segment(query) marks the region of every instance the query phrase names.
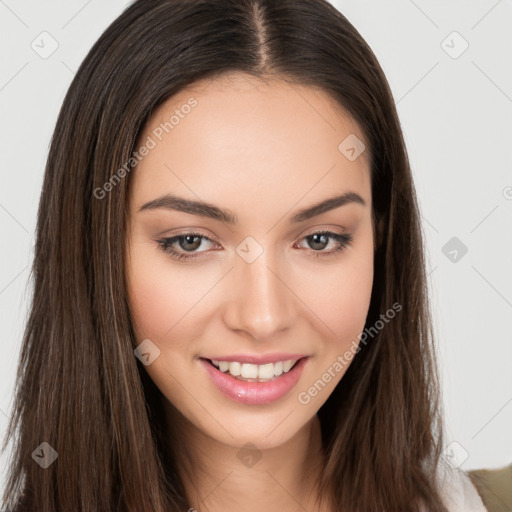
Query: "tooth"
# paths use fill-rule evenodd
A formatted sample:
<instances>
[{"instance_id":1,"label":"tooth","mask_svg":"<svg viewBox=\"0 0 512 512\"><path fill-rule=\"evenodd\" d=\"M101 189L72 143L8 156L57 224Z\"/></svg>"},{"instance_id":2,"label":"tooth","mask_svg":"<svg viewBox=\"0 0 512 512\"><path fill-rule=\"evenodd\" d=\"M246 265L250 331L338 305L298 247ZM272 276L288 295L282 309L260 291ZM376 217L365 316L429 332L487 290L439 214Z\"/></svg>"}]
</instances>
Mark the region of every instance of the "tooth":
<instances>
[{"instance_id":1,"label":"tooth","mask_svg":"<svg viewBox=\"0 0 512 512\"><path fill-rule=\"evenodd\" d=\"M283 364L283 370L285 373L288 372L296 361L297 360L285 360Z\"/></svg>"},{"instance_id":2,"label":"tooth","mask_svg":"<svg viewBox=\"0 0 512 512\"><path fill-rule=\"evenodd\" d=\"M241 373L241 364L238 362L233 362L229 363L229 373L234 376L239 376Z\"/></svg>"},{"instance_id":3,"label":"tooth","mask_svg":"<svg viewBox=\"0 0 512 512\"><path fill-rule=\"evenodd\" d=\"M298 360L293 360L279 361L275 363L269 363L261 365L250 364L248 363L232 362L216 360L211 360L212 363L221 371L225 373L228 372L235 377L239 376L250 379L258 379L263 382L274 378L290 371L290 370Z\"/></svg>"},{"instance_id":4,"label":"tooth","mask_svg":"<svg viewBox=\"0 0 512 512\"><path fill-rule=\"evenodd\" d=\"M270 364L266 364L258 366L258 378L269 379L273 377L274 377L274 364L272 363L268 363Z\"/></svg>"},{"instance_id":5,"label":"tooth","mask_svg":"<svg viewBox=\"0 0 512 512\"><path fill-rule=\"evenodd\" d=\"M281 375L283 372L283 362L281 361L274 363L274 375L277 376Z\"/></svg>"},{"instance_id":6,"label":"tooth","mask_svg":"<svg viewBox=\"0 0 512 512\"><path fill-rule=\"evenodd\" d=\"M257 378L258 372L258 367L257 365L245 363L246 364L242 364L241 369L241 376L245 378Z\"/></svg>"}]
</instances>

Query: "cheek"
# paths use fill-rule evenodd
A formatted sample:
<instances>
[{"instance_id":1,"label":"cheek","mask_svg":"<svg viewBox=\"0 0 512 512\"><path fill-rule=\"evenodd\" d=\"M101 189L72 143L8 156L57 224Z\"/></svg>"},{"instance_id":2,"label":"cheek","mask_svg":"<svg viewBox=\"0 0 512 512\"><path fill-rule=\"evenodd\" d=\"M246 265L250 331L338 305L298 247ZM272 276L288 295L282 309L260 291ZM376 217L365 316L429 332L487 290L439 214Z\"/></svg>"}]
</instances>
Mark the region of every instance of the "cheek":
<instances>
[{"instance_id":1,"label":"cheek","mask_svg":"<svg viewBox=\"0 0 512 512\"><path fill-rule=\"evenodd\" d=\"M180 346L180 340L193 339L204 331L207 323L215 313L211 307L205 310L208 292L218 285L218 272L203 272L192 265L177 265L163 257L159 249L146 242L132 243L127 271L128 293L132 319L138 342L148 338L160 346L166 345L165 340L173 339L172 351L191 350L189 345L183 341L184 348ZM373 277L373 241L370 230L365 230L360 236L357 243L347 249L341 257L334 256L332 263L301 259L287 266L290 273L286 276L298 298L297 307L303 310L300 316L309 317L309 328L313 327L326 341L331 340L338 345L349 344L363 330L371 297Z\"/></svg>"},{"instance_id":2,"label":"cheek","mask_svg":"<svg viewBox=\"0 0 512 512\"><path fill-rule=\"evenodd\" d=\"M351 344L352 340L359 341L358 335L363 331L371 299L373 276L373 248L371 239L366 243L360 243L357 247L353 247L334 264L322 266L317 264L314 272L310 270L301 269L302 280L298 293L311 313L310 319L316 318L316 330L324 334L325 341L331 342L333 350L339 350ZM306 280L303 276L309 276Z\"/></svg>"},{"instance_id":3,"label":"cheek","mask_svg":"<svg viewBox=\"0 0 512 512\"><path fill-rule=\"evenodd\" d=\"M144 338L148 338L154 341L160 339L167 330L171 329L173 322L172 314L179 301L170 287L163 286L164 280L154 267L148 267L143 269L134 263L135 268L130 277L129 296L132 318L139 342Z\"/></svg>"},{"instance_id":4,"label":"cheek","mask_svg":"<svg viewBox=\"0 0 512 512\"><path fill-rule=\"evenodd\" d=\"M354 264L340 272L339 276L332 279L332 283L329 293L331 300L326 300L325 309L326 320L338 337L344 339L348 336L352 337L360 333L363 329L367 315L371 297L373 277L373 261L369 262L359 258Z\"/></svg>"},{"instance_id":5,"label":"cheek","mask_svg":"<svg viewBox=\"0 0 512 512\"><path fill-rule=\"evenodd\" d=\"M196 319L191 324L190 320L194 315L194 307L200 302L201 298L211 286L200 273L191 271L184 266L180 269L173 265L152 246L142 243L133 245L131 252L131 262L128 268L128 293L133 325L139 342L143 339L148 338L159 344L163 344L165 339L171 336L178 341L181 337L182 331L186 326L193 326L197 324Z\"/></svg>"}]
</instances>

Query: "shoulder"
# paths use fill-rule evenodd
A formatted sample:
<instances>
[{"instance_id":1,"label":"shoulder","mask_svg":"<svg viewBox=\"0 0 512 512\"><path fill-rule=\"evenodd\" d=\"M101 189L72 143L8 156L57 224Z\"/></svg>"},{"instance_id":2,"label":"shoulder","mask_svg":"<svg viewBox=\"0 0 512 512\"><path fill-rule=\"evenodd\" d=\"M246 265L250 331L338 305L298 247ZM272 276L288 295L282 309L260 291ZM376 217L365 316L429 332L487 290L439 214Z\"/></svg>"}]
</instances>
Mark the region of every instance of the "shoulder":
<instances>
[{"instance_id":1,"label":"shoulder","mask_svg":"<svg viewBox=\"0 0 512 512\"><path fill-rule=\"evenodd\" d=\"M477 489L486 507L489 512L507 512L512 509L512 463L511 465L495 469L480 469L469 471L468 474L472 482Z\"/></svg>"},{"instance_id":2,"label":"shoulder","mask_svg":"<svg viewBox=\"0 0 512 512\"><path fill-rule=\"evenodd\" d=\"M437 485L443 501L449 512L488 512L492 509L487 509L474 483L467 473L461 469L453 467L442 458L439 463L437 478Z\"/></svg>"}]
</instances>

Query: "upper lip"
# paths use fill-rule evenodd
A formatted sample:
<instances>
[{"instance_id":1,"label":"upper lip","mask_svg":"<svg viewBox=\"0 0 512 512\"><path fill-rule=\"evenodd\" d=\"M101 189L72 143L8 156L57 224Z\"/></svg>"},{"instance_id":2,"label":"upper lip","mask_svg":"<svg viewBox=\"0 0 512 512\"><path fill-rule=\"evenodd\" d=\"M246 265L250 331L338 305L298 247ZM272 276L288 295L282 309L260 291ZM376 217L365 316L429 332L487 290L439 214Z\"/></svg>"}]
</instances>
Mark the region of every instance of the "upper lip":
<instances>
[{"instance_id":1,"label":"upper lip","mask_svg":"<svg viewBox=\"0 0 512 512\"><path fill-rule=\"evenodd\" d=\"M227 355L211 357L201 357L204 359L214 360L219 361L236 362L260 365L282 361L291 360L296 360L309 356L306 354L278 353L273 354L249 354Z\"/></svg>"}]
</instances>

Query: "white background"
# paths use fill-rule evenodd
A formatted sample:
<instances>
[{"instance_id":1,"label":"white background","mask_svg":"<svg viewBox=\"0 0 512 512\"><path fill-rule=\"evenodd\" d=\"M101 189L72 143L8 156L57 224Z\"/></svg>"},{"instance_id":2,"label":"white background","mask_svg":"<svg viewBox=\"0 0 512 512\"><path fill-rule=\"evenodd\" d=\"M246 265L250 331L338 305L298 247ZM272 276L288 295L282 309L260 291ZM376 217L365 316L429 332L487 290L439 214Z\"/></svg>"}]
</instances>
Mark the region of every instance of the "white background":
<instances>
[{"instance_id":1,"label":"white background","mask_svg":"<svg viewBox=\"0 0 512 512\"><path fill-rule=\"evenodd\" d=\"M498 467L512 462L512 333L512 0L365 0L337 1L332 3L350 20L373 49L390 83L400 115L420 203L427 247L431 297L440 354L449 451L462 468ZM79 64L105 28L121 13L127 1L71 0L0 0L0 138L2 145L0 172L0 308L2 333L0 367L0 433L3 437L12 405L14 380L31 291L27 283L33 252L36 213L49 143L61 102ZM445 245L454 237L467 247L467 253L453 261L453 247ZM43 47L49 50L54 39L59 47L45 60L30 45ZM8 451L0 459L4 472L8 463Z\"/></svg>"}]
</instances>

